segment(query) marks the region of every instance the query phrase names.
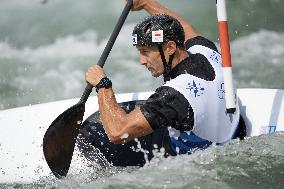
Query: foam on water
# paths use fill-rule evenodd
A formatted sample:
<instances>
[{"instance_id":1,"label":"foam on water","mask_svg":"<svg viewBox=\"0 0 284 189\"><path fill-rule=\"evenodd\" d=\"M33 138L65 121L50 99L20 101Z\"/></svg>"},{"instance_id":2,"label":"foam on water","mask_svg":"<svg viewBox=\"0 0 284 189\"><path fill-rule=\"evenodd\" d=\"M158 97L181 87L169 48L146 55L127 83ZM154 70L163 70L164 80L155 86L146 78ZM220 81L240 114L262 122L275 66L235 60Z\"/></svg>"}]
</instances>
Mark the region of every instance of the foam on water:
<instances>
[{"instance_id":1,"label":"foam on water","mask_svg":"<svg viewBox=\"0 0 284 189\"><path fill-rule=\"evenodd\" d=\"M1 0L0 11L0 110L26 105L77 97L81 96L85 86L84 75L88 67L97 62L107 41L110 33L124 5L120 2L92 0L79 1L61 0L55 1L51 0L44 4L30 0ZM72 164L70 173L66 179L56 180L52 175L32 183L22 183L0 184L0 188L281 188L284 184L284 171L283 133L250 138L245 141L235 141L223 147L214 146L205 151L199 151L192 155L165 159L159 155L142 169L132 168L123 169L115 168L108 164L91 163L77 153ZM284 3L280 0L251 0L249 1L229 1L228 5L232 42L233 73L239 87L251 87L284 88L283 78L284 40L282 16ZM131 45L131 31L133 27L145 14L131 13L118 38L105 66L105 70L113 82L115 93L154 90L163 81L152 78L146 69L138 64L138 52ZM198 0L184 1L177 3L170 0L162 0L165 5L178 12L193 23L200 32L213 41L217 41L218 36L217 31L215 1L209 0L205 3Z\"/></svg>"},{"instance_id":2,"label":"foam on water","mask_svg":"<svg viewBox=\"0 0 284 189\"><path fill-rule=\"evenodd\" d=\"M6 109L25 105L52 101L80 96L85 86L84 75L87 68L92 64L96 64L104 48L109 35L115 24L124 4L119 1L114 2L110 0L105 1L93 0L78 1L60 0L39 1L27 0L20 1L14 0L7 1L1 0L0 13L1 18L0 23L0 109ZM234 70L234 75L239 87L256 87L283 88L283 69L281 65L283 58L283 23L281 17L284 4L281 0L252 0L243 2L233 1L228 2L229 15L232 44L232 51ZM134 25L148 14L144 12L131 12L126 21L105 66L108 76L113 80L115 92L119 93L124 92L146 91L153 90L161 83L161 79L157 81L151 77L147 70L138 65L138 52L131 45L131 31ZM198 0L184 1L177 3L170 0L162 0L164 5L179 13L194 24L200 33L213 41L217 41L218 36L215 1L207 0L204 4Z\"/></svg>"},{"instance_id":3,"label":"foam on water","mask_svg":"<svg viewBox=\"0 0 284 189\"><path fill-rule=\"evenodd\" d=\"M283 65L284 61L284 33L274 32L275 31L260 30L260 31L244 37L239 38L232 43L232 59L234 68L234 76L240 87L275 88L284 88L284 84L283 75L284 69Z\"/></svg>"},{"instance_id":4,"label":"foam on water","mask_svg":"<svg viewBox=\"0 0 284 189\"><path fill-rule=\"evenodd\" d=\"M90 188L94 187L99 188L257 188L280 188L284 183L284 150L279 148L284 145L283 133L250 138L243 141L234 141L224 147L213 146L204 151L198 151L189 156L186 155L172 158L160 159L142 168L130 173L126 173L118 174L108 178L100 179L82 188Z\"/></svg>"},{"instance_id":5,"label":"foam on water","mask_svg":"<svg viewBox=\"0 0 284 189\"><path fill-rule=\"evenodd\" d=\"M14 47L6 42L0 43L0 50L5 53L0 54L1 68L0 73L0 94L1 98L0 107L2 109L69 98L79 97L81 94L85 85L84 74L88 67L97 62L104 48L108 38L98 41L96 32L89 30L81 34L77 35L71 35L58 39L52 44L35 48L27 47L19 49ZM238 84L238 87L284 88L284 83L282 77L284 70L282 63L284 59L284 33L262 30L248 36L240 38L232 42L232 55L234 76ZM146 69L139 65L138 60L139 56L137 50L131 45L130 36L134 24L128 24L123 29L107 61L105 68L107 75L113 80L115 92L119 93L124 92L146 91L153 90L162 83L162 80L153 78ZM131 82L127 81L131 78Z\"/></svg>"},{"instance_id":6,"label":"foam on water","mask_svg":"<svg viewBox=\"0 0 284 189\"><path fill-rule=\"evenodd\" d=\"M281 188L284 183L284 152L283 148L284 142L284 132L248 138L243 141L235 140L222 147L218 146L213 146L204 151L197 151L191 155L184 155L176 157L164 158L160 154L156 154L155 158L142 168L116 168L105 162L101 155L97 162L90 163L78 153L75 156L75 160L72 160L71 169L68 176L62 180L56 180L52 175L33 183L27 184L14 184L5 185L1 184L0 187L12 188L16 186L19 188L116 188L168 188L226 188Z\"/></svg>"},{"instance_id":7,"label":"foam on water","mask_svg":"<svg viewBox=\"0 0 284 189\"><path fill-rule=\"evenodd\" d=\"M1 97L0 108L3 109L32 104L58 100L62 99L79 97L81 94L85 85L84 76L87 68L93 64L96 64L106 44L108 38L98 42L97 36L96 32L88 30L79 35L71 35L58 39L52 44L35 48L27 47L18 49L7 43L0 43L0 51L5 53L0 54L1 69L0 72L0 95ZM151 76L138 62L138 52L131 44L130 37L132 24L124 27L116 43L117 43L111 53L105 67L106 72L113 81L115 92L130 92L137 91L154 90L154 86L158 86L161 80L155 81ZM132 82L126 83L131 78Z\"/></svg>"}]
</instances>

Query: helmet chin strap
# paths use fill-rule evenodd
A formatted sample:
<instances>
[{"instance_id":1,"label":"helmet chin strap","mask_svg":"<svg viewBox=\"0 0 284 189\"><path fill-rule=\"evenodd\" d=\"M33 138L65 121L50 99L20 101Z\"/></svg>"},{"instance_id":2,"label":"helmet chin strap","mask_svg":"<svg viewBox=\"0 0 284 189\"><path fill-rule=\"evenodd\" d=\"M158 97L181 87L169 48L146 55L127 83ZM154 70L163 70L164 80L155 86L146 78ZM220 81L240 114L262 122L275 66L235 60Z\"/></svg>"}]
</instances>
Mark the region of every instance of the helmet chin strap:
<instances>
[{"instance_id":1,"label":"helmet chin strap","mask_svg":"<svg viewBox=\"0 0 284 189\"><path fill-rule=\"evenodd\" d=\"M164 52L163 51L162 45L158 45L158 47L161 57L164 67L164 71L163 75L164 79L164 82L166 82L170 80L170 74L173 60L175 53L175 51L171 56L170 54L169 61L168 63L167 63Z\"/></svg>"}]
</instances>

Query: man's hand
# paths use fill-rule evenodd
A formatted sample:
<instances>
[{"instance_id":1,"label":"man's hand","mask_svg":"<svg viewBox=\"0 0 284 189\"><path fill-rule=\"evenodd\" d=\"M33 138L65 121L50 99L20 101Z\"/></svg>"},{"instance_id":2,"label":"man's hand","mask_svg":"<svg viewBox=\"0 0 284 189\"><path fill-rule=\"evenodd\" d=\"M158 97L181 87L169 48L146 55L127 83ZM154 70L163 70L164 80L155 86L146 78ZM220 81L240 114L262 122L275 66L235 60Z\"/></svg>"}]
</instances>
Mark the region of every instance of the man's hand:
<instances>
[{"instance_id":1,"label":"man's hand","mask_svg":"<svg viewBox=\"0 0 284 189\"><path fill-rule=\"evenodd\" d=\"M100 81L101 79L105 77L105 75L104 71L100 66L96 65L92 66L91 66L86 73L85 78L87 82L91 84L91 85L95 87Z\"/></svg>"}]
</instances>

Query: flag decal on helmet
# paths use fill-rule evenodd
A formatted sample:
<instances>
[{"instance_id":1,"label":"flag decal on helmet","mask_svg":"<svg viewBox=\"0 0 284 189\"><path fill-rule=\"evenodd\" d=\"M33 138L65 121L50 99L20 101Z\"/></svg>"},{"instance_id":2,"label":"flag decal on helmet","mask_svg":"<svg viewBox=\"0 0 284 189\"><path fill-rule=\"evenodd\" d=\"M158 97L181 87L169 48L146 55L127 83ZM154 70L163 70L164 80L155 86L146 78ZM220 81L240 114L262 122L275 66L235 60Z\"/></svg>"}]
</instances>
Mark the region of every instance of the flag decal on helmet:
<instances>
[{"instance_id":1,"label":"flag decal on helmet","mask_svg":"<svg viewBox=\"0 0 284 189\"><path fill-rule=\"evenodd\" d=\"M155 42L159 43L163 42L163 30L159 30L157 31L152 31L152 42L154 42L155 44Z\"/></svg>"}]
</instances>

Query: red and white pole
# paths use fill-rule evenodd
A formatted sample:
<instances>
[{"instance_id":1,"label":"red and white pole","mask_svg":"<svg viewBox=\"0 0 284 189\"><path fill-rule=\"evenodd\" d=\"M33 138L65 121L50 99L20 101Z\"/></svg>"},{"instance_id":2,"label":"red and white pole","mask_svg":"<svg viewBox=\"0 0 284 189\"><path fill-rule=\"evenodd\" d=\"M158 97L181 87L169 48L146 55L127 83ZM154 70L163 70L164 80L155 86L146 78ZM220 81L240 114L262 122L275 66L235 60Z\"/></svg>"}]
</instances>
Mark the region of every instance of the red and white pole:
<instances>
[{"instance_id":1,"label":"red and white pole","mask_svg":"<svg viewBox=\"0 0 284 189\"><path fill-rule=\"evenodd\" d=\"M236 111L236 107L234 90L233 83L232 66L231 62L230 45L228 27L227 15L226 6L226 0L216 0L217 11L218 21L220 43L222 60L222 64L224 76L224 82L225 96L227 113L233 113Z\"/></svg>"}]
</instances>

